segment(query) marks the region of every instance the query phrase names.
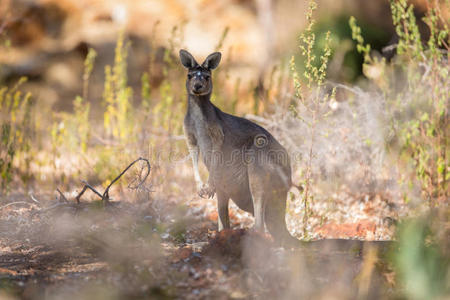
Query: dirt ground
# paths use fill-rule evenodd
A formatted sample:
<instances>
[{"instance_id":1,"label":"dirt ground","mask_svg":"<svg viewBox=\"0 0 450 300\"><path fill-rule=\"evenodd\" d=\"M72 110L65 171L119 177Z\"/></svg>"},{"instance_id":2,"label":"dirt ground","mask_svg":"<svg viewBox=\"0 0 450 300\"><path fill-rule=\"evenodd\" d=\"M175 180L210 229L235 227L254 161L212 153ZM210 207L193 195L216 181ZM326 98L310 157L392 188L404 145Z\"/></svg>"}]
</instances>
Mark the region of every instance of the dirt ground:
<instances>
[{"instance_id":1,"label":"dirt ground","mask_svg":"<svg viewBox=\"0 0 450 300\"><path fill-rule=\"evenodd\" d=\"M251 230L252 218L231 207L233 229L217 232L214 210L215 201L196 198L183 203L174 199L161 202L142 200L131 203L123 200L104 207L100 202L60 203L46 194L37 196L13 195L9 198L14 200L0 208L0 299L116 299L245 299L249 298L270 299L296 299L305 297L315 299L345 299L359 297L366 299L391 298L394 275L383 258L392 244L388 242L362 242L355 240L325 240L299 243L299 247L291 249L276 248L270 237L257 234ZM347 224L334 229L330 226L322 228L321 235L345 234L351 226ZM363 232L366 225L359 224L353 233Z\"/></svg>"}]
</instances>

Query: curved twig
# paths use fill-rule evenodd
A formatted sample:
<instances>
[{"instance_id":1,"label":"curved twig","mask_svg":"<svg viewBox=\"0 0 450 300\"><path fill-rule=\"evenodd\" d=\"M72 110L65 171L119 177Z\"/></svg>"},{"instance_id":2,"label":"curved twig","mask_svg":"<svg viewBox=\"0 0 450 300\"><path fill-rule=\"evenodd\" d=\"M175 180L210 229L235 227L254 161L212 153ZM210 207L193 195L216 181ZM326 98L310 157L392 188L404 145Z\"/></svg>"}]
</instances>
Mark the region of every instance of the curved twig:
<instances>
[{"instance_id":1,"label":"curved twig","mask_svg":"<svg viewBox=\"0 0 450 300\"><path fill-rule=\"evenodd\" d=\"M46 208L43 208L31 214L31 218L36 214L40 213L44 213L51 210L55 209L59 207L69 207L73 208L78 209L80 204L80 199L87 189L89 189L94 192L97 196L101 198L104 203L105 204L109 202L109 190L113 184L119 180L136 162L141 161L145 161L146 163L147 171L144 177L140 181L133 189L137 189L145 182L148 177L150 173L151 167L149 160L144 158L140 157L127 166L107 187L104 193L102 194L98 191L86 181L81 181L84 185L82 189L75 198L77 204L70 203L64 195L58 188L56 189L60 196L61 201L53 205ZM8 206L21 203L26 204L32 205L34 204L22 201L21 201L19 202L13 202L1 207L0 208L1 209ZM38 200L31 199L36 202Z\"/></svg>"},{"instance_id":2,"label":"curved twig","mask_svg":"<svg viewBox=\"0 0 450 300\"><path fill-rule=\"evenodd\" d=\"M75 198L77 204L80 204L80 199L87 189L89 189L95 193L105 204L109 202L110 198L109 197L109 190L115 182L117 182L136 162L141 161L145 161L146 165L147 171L145 175L139 182L136 186L132 187L129 185L128 187L131 189L136 189L140 188L142 184L146 181L150 173L151 167L149 160L141 157L140 157L134 161L127 166L117 177L113 179L106 189L103 194L98 191L86 181L81 181L84 185L82 189ZM69 202L62 192L57 188L56 190L60 195L60 199L63 202L68 204Z\"/></svg>"},{"instance_id":3,"label":"curved twig","mask_svg":"<svg viewBox=\"0 0 450 300\"><path fill-rule=\"evenodd\" d=\"M142 179L136 187L137 188L143 184L147 178L150 173L151 167L149 162L148 159L147 159L140 157L134 161L125 168L107 187L105 191L102 196L102 202L103 200L105 204L109 202L109 191L110 187L124 175L136 162L141 161L145 161L146 163L147 168L147 172L143 179Z\"/></svg>"}]
</instances>

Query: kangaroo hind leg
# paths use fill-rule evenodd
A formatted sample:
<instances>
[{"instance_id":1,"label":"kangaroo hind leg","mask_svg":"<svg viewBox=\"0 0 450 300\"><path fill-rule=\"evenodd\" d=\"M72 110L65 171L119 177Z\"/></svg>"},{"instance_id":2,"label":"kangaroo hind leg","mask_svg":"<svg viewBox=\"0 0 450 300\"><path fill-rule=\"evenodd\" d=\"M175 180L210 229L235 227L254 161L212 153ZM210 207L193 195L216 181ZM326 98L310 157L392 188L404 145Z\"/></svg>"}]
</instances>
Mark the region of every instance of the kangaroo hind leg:
<instances>
[{"instance_id":1,"label":"kangaroo hind leg","mask_svg":"<svg viewBox=\"0 0 450 300\"><path fill-rule=\"evenodd\" d=\"M266 202L265 217L265 223L267 229L274 239L276 243L282 246L297 246L299 243L299 241L291 236L287 228L285 214L286 216L286 202L287 192L284 188L279 190L273 190L270 199Z\"/></svg>"},{"instance_id":2,"label":"kangaroo hind leg","mask_svg":"<svg viewBox=\"0 0 450 300\"><path fill-rule=\"evenodd\" d=\"M261 167L256 164L251 164L248 171L249 181L249 186L252 198L253 203L253 207L255 222L255 228L257 231L264 232L265 228L265 214L267 195L268 180L267 175Z\"/></svg>"},{"instance_id":3,"label":"kangaroo hind leg","mask_svg":"<svg viewBox=\"0 0 450 300\"><path fill-rule=\"evenodd\" d=\"M218 231L223 231L221 230L230 228L229 213L228 207L229 201L229 196L227 195L222 191L218 190L217 193L218 213Z\"/></svg>"},{"instance_id":4,"label":"kangaroo hind leg","mask_svg":"<svg viewBox=\"0 0 450 300\"><path fill-rule=\"evenodd\" d=\"M261 165L256 163L249 165L249 180L250 190L253 198L255 221L255 226L257 230L264 231L264 227L268 230L277 244L282 245L291 246L299 241L291 236L286 226L285 216L286 212L286 205L288 188L284 179L271 164Z\"/></svg>"}]
</instances>

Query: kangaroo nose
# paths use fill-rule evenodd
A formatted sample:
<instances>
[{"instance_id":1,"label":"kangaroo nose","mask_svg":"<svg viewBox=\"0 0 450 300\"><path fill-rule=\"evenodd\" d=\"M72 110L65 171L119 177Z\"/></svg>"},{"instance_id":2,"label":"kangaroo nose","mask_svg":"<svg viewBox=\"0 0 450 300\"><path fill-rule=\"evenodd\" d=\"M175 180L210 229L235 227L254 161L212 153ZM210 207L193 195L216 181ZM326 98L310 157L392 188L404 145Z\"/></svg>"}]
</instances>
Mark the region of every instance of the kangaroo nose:
<instances>
[{"instance_id":1,"label":"kangaroo nose","mask_svg":"<svg viewBox=\"0 0 450 300\"><path fill-rule=\"evenodd\" d=\"M202 85L198 83L194 85L194 90L197 91L201 89L202 87Z\"/></svg>"}]
</instances>

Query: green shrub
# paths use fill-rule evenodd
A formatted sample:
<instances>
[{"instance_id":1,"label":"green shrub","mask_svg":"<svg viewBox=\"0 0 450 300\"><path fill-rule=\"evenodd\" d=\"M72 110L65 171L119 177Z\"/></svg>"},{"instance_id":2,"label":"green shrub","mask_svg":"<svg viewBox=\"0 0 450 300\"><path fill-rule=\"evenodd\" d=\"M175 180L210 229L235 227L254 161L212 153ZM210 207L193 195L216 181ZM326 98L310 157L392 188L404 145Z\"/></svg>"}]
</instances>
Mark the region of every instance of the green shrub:
<instances>
[{"instance_id":1,"label":"green shrub","mask_svg":"<svg viewBox=\"0 0 450 300\"><path fill-rule=\"evenodd\" d=\"M424 196L431 207L449 198L448 182L449 178L449 169L448 158L450 154L448 136L449 131L448 112L450 93L450 88L448 84L450 68L446 56L448 52L449 38L449 31L446 23L442 23L442 29L438 25L440 17L438 8L432 6L424 19L430 29L430 38L426 43L421 38L413 11L413 6L408 4L405 0L390 1L393 21L399 40L396 48L398 53L391 63L387 64L385 60L372 57L370 45L364 44L364 40L354 18L349 19L354 37L358 44L358 51L364 54L365 59L364 68L366 76L377 84L386 98L386 103L389 107L387 114L391 132L387 135L392 136L387 142L390 149L399 152L401 161L406 167L404 171L414 170L415 176L402 176L409 186L413 186L415 181L419 182ZM405 193L405 200L409 199Z\"/></svg>"},{"instance_id":2,"label":"green shrub","mask_svg":"<svg viewBox=\"0 0 450 300\"><path fill-rule=\"evenodd\" d=\"M363 57L357 50L352 39L352 32L348 25L349 16L346 14L342 14L335 16L331 16L327 15L318 19L316 24L312 29L317 38L312 50L315 56L319 57L328 42L331 49L330 63L330 67L327 73L327 78L336 82L354 82L363 75L361 66L364 61ZM377 27L367 23L361 22L360 26L364 33L365 39L376 49L381 49L388 42L390 37L388 33ZM304 70L302 65L297 65L298 71L303 72ZM300 54L295 56L297 61L302 59ZM319 68L320 61L315 61L314 65ZM329 30L330 41L327 41L326 37Z\"/></svg>"},{"instance_id":3,"label":"green shrub","mask_svg":"<svg viewBox=\"0 0 450 300\"><path fill-rule=\"evenodd\" d=\"M4 87L0 88L0 113L1 119L0 128L0 173L1 183L0 187L1 191L7 191L9 185L13 179L14 175L19 175L20 171L15 165L21 165L23 170L21 179L25 182L29 178L30 174L29 168L31 160L32 137L34 132L32 122L32 105L33 105L31 93L24 93L20 90L20 86L26 82L27 78L21 78L17 84L12 88Z\"/></svg>"},{"instance_id":4,"label":"green shrub","mask_svg":"<svg viewBox=\"0 0 450 300\"><path fill-rule=\"evenodd\" d=\"M317 151L315 143L317 135L324 134L317 131L317 125L325 119L329 113L329 101L334 98L335 93L335 89L329 94L323 94L322 91L326 76L329 59L331 55L330 40L330 31L326 33L323 51L318 58L314 51L316 42L316 36L313 29L315 22L313 18L313 13L317 6L316 1L310 1L308 10L306 15L307 23L307 27L300 37L300 52L303 58L304 64L303 68L304 72L300 75L297 70L294 55L291 59L290 63L295 91L295 95L298 101L297 105L292 105L291 109L296 117L307 125L308 130L305 134L307 140L309 151L307 158L306 170L303 170L305 191L303 195L304 217L303 221L304 225L303 233L305 238L307 237L306 227L309 213L309 204L313 199L313 194L311 190L313 184L312 167L313 157ZM298 113L299 108L306 112L305 114Z\"/></svg>"},{"instance_id":5,"label":"green shrub","mask_svg":"<svg viewBox=\"0 0 450 300\"><path fill-rule=\"evenodd\" d=\"M104 118L104 127L109 138L113 138L122 141L133 139L133 125L132 118L133 114L132 107L132 99L133 93L132 88L128 86L127 65L128 50L130 45L129 43L125 42L124 33L120 33L116 46L115 53L114 66L105 66L105 79L103 95L103 99L105 107Z\"/></svg>"}]
</instances>

